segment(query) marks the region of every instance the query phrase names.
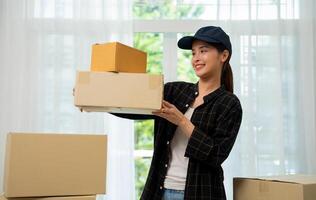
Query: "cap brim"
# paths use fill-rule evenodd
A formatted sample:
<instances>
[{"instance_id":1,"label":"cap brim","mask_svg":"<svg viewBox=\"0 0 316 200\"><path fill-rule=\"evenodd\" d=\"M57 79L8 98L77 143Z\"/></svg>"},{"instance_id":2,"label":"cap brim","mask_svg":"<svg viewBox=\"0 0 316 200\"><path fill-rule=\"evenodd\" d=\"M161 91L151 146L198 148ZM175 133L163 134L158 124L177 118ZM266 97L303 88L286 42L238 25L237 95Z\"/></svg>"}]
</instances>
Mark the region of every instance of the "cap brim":
<instances>
[{"instance_id":1,"label":"cap brim","mask_svg":"<svg viewBox=\"0 0 316 200\"><path fill-rule=\"evenodd\" d=\"M194 40L199 40L209 43L220 43L220 42L214 39L210 38L204 39L206 38L201 37L191 36L186 36L182 38L178 41L178 47L182 49L184 49L191 50L192 48L192 44Z\"/></svg>"},{"instance_id":2,"label":"cap brim","mask_svg":"<svg viewBox=\"0 0 316 200\"><path fill-rule=\"evenodd\" d=\"M192 36L184 36L186 37L182 37L178 42L178 47L182 49L192 49L192 45L193 41L195 38Z\"/></svg>"}]
</instances>

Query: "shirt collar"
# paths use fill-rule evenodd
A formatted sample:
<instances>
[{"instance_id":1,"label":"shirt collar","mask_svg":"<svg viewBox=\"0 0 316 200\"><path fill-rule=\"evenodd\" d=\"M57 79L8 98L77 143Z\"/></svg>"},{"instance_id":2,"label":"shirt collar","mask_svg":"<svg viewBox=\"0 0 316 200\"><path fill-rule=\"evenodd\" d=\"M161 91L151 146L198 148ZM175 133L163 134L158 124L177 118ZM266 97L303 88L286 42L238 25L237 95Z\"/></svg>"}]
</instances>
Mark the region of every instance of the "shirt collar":
<instances>
[{"instance_id":1,"label":"shirt collar","mask_svg":"<svg viewBox=\"0 0 316 200\"><path fill-rule=\"evenodd\" d=\"M205 103L208 102L215 97L216 97L222 94L226 89L225 85L223 84L221 84L221 86L212 92L211 92L203 97L203 99ZM194 85L193 89L194 91L195 96L198 96L198 83L200 82L196 82Z\"/></svg>"}]
</instances>

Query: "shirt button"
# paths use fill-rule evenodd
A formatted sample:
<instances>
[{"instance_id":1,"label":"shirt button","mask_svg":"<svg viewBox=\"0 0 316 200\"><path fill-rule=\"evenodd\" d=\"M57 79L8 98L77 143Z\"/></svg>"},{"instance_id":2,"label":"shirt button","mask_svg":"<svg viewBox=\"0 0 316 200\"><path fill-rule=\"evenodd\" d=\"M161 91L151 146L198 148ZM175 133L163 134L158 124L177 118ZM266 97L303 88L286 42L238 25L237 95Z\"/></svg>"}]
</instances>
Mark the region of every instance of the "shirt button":
<instances>
[{"instance_id":1,"label":"shirt button","mask_svg":"<svg viewBox=\"0 0 316 200\"><path fill-rule=\"evenodd\" d=\"M160 186L160 190L164 189L162 188L164 187Z\"/></svg>"},{"instance_id":2,"label":"shirt button","mask_svg":"<svg viewBox=\"0 0 316 200\"><path fill-rule=\"evenodd\" d=\"M189 104L186 104L185 107L189 107Z\"/></svg>"}]
</instances>

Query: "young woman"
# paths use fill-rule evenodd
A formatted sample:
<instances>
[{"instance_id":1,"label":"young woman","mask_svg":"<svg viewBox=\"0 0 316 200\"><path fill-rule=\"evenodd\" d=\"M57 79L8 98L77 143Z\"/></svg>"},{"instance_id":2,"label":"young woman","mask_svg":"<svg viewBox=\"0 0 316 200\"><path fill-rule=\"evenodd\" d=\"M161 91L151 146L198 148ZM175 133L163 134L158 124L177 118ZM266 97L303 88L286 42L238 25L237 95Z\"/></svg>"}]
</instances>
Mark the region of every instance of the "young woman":
<instances>
[{"instance_id":1,"label":"young woman","mask_svg":"<svg viewBox=\"0 0 316 200\"><path fill-rule=\"evenodd\" d=\"M219 27L207 26L199 29L194 36L186 36L179 40L178 44L179 48L192 50L192 66L199 80L196 84L184 82L174 82L166 83L164 89L164 100L162 104L162 108L151 116L127 114L115 114L115 115L131 119L148 119L153 118L155 122L154 129L154 152L149 173L141 199L146 200L225 200L226 198L223 182L224 178L221 165L228 156L232 148L241 124L242 112L240 101L233 93L233 80L232 71L229 62L232 52L229 36Z\"/></svg>"}]
</instances>

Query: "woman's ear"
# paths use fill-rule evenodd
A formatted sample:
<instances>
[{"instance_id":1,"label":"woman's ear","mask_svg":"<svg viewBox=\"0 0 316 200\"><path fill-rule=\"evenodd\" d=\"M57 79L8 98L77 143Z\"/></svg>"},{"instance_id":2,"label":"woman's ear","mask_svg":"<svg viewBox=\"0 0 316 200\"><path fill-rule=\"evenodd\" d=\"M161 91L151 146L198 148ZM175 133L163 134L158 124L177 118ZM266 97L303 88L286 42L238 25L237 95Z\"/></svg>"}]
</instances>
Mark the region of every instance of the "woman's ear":
<instances>
[{"instance_id":1,"label":"woman's ear","mask_svg":"<svg viewBox=\"0 0 316 200\"><path fill-rule=\"evenodd\" d=\"M221 57L221 60L223 63L228 59L229 55L229 51L228 50L224 50Z\"/></svg>"}]
</instances>

